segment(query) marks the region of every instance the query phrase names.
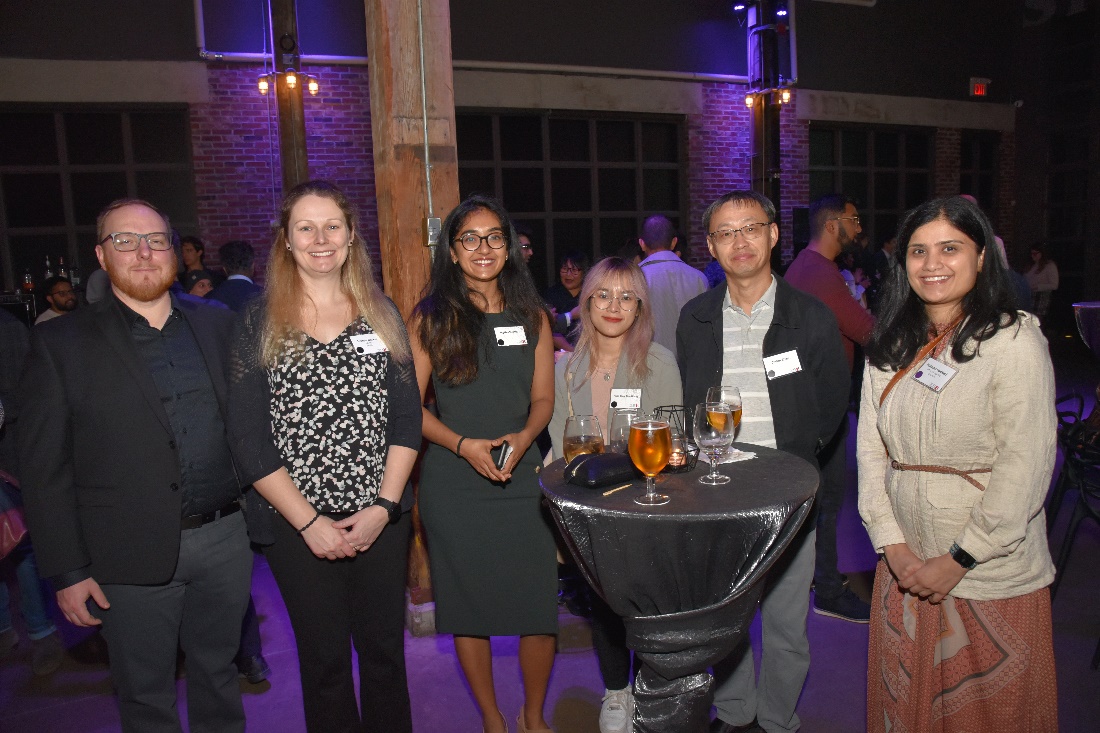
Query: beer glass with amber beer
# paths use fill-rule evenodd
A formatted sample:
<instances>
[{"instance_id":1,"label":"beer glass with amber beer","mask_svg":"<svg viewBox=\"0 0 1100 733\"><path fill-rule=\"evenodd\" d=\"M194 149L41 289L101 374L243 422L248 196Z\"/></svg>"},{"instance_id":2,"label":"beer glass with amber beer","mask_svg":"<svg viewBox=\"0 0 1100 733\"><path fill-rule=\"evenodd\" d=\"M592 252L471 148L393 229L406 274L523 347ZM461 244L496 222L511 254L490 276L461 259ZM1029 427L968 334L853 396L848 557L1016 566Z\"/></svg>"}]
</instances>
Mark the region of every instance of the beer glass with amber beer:
<instances>
[{"instance_id":1,"label":"beer glass with amber beer","mask_svg":"<svg viewBox=\"0 0 1100 733\"><path fill-rule=\"evenodd\" d=\"M706 402L710 403L715 402L721 402L728 405L733 418L733 438L736 439L736 435L740 425L742 416L742 400L738 387L727 385L721 385L721 386L709 388L707 393ZM723 450L723 452L728 451L728 448Z\"/></svg>"},{"instance_id":2,"label":"beer glass with amber beer","mask_svg":"<svg viewBox=\"0 0 1100 733\"><path fill-rule=\"evenodd\" d=\"M660 420L640 419L631 424L628 446L628 453L634 465L646 478L646 492L643 496L634 498L635 502L644 505L661 505L669 502L669 496L656 493L655 476L668 465L671 452L671 435L669 422Z\"/></svg>"},{"instance_id":3,"label":"beer glass with amber beer","mask_svg":"<svg viewBox=\"0 0 1100 733\"><path fill-rule=\"evenodd\" d=\"M599 422L595 416L584 415L567 417L563 440L563 448L567 464L577 456L584 454L596 454L604 452L604 441Z\"/></svg>"}]
</instances>

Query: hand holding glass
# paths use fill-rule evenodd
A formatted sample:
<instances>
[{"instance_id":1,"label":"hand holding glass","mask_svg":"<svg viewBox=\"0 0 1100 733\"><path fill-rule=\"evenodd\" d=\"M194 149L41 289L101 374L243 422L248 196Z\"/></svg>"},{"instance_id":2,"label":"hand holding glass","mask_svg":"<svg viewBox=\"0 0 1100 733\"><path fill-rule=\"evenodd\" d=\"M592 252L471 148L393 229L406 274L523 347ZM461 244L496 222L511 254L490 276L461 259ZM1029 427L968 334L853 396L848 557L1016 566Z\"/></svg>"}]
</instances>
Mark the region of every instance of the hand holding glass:
<instances>
[{"instance_id":1,"label":"hand holding glass","mask_svg":"<svg viewBox=\"0 0 1100 733\"><path fill-rule=\"evenodd\" d=\"M563 440L563 449L567 463L572 461L577 455L600 453L604 452L604 442L598 419L589 415L567 417Z\"/></svg>"},{"instance_id":2,"label":"hand holding glass","mask_svg":"<svg viewBox=\"0 0 1100 733\"><path fill-rule=\"evenodd\" d=\"M655 488L655 476L668 465L671 449L670 426L668 422L656 420L642 419L631 424L628 452L636 468L646 476L646 494L633 500L642 505L659 505L668 503L669 499L667 495L657 494Z\"/></svg>"},{"instance_id":3,"label":"hand holding glass","mask_svg":"<svg viewBox=\"0 0 1100 733\"><path fill-rule=\"evenodd\" d=\"M702 483L716 485L728 483L730 478L718 472L717 466L719 458L725 449L732 443L734 431L734 419L728 405L722 402L709 402L696 405L694 420L694 430L695 440L701 450L705 450L710 458L711 472L698 480Z\"/></svg>"}]
</instances>

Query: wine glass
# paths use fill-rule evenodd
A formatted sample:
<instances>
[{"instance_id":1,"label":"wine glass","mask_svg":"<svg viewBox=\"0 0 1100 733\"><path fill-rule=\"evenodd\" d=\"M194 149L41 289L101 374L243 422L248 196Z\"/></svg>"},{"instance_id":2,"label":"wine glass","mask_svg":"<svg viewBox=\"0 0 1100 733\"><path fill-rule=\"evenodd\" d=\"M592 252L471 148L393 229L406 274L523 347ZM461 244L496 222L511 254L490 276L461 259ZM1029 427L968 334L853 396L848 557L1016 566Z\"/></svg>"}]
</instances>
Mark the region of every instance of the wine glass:
<instances>
[{"instance_id":1,"label":"wine glass","mask_svg":"<svg viewBox=\"0 0 1100 733\"><path fill-rule=\"evenodd\" d=\"M639 419L631 424L628 445L628 453L633 463L646 477L646 494L633 500L637 503L651 506L669 503L669 496L655 493L655 476L668 465L671 449L670 424L665 421L649 419Z\"/></svg>"},{"instance_id":2,"label":"wine glass","mask_svg":"<svg viewBox=\"0 0 1100 733\"><path fill-rule=\"evenodd\" d=\"M707 393L706 402L719 402L727 404L733 417L733 434L735 439L742 417L742 400L738 387L727 385L709 388Z\"/></svg>"},{"instance_id":3,"label":"wine glass","mask_svg":"<svg viewBox=\"0 0 1100 733\"><path fill-rule=\"evenodd\" d=\"M727 483L732 479L718 472L717 465L722 452L732 443L734 431L734 422L732 412L725 402L708 402L696 405L694 420L694 433L696 443L707 452L711 460L711 472L698 480L702 483L716 485Z\"/></svg>"},{"instance_id":4,"label":"wine glass","mask_svg":"<svg viewBox=\"0 0 1100 733\"><path fill-rule=\"evenodd\" d=\"M616 408L612 414L609 432L608 450L617 453L626 453L630 430L630 425L637 419L637 411L632 409Z\"/></svg>"},{"instance_id":5,"label":"wine glass","mask_svg":"<svg viewBox=\"0 0 1100 733\"><path fill-rule=\"evenodd\" d=\"M572 461L577 455L601 453L604 451L604 440L598 419L591 415L575 415L567 418L564 432L563 449L567 463Z\"/></svg>"}]
</instances>

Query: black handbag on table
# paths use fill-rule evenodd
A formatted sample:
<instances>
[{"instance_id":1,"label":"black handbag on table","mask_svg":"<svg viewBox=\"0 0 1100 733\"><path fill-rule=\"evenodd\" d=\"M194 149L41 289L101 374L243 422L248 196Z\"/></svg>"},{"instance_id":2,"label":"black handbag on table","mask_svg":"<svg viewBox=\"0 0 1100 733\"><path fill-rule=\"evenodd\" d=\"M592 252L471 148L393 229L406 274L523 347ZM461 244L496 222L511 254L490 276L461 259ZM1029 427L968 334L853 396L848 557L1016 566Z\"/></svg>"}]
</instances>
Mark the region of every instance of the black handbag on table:
<instances>
[{"instance_id":1,"label":"black handbag on table","mask_svg":"<svg viewBox=\"0 0 1100 733\"><path fill-rule=\"evenodd\" d=\"M617 453L602 453L598 454L584 454L576 456L565 468L564 475L568 483L592 489L601 488L611 484L635 481L637 474L633 462L627 454Z\"/></svg>"}]
</instances>

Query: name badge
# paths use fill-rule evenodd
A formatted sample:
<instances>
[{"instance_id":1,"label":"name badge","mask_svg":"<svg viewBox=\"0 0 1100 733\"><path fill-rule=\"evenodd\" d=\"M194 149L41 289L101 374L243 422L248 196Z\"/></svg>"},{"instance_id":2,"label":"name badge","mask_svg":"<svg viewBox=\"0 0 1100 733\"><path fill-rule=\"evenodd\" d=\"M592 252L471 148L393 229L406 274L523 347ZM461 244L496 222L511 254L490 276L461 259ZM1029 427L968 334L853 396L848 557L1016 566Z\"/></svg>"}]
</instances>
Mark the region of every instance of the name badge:
<instances>
[{"instance_id":1,"label":"name badge","mask_svg":"<svg viewBox=\"0 0 1100 733\"><path fill-rule=\"evenodd\" d=\"M507 327L494 327L496 339L497 346L519 346L528 344L523 326L509 326Z\"/></svg>"},{"instance_id":2,"label":"name badge","mask_svg":"<svg viewBox=\"0 0 1100 733\"><path fill-rule=\"evenodd\" d=\"M913 378L919 383L939 393L957 373L958 370L930 356L919 369L913 374Z\"/></svg>"},{"instance_id":3,"label":"name badge","mask_svg":"<svg viewBox=\"0 0 1100 733\"><path fill-rule=\"evenodd\" d=\"M374 333L367 333L365 334L355 334L350 337L355 351L359 355L367 355L389 351L380 337Z\"/></svg>"},{"instance_id":4,"label":"name badge","mask_svg":"<svg viewBox=\"0 0 1100 733\"><path fill-rule=\"evenodd\" d=\"M797 354L797 350L790 351L764 358L763 362L768 380L772 380L784 376L802 371L802 368Z\"/></svg>"},{"instance_id":5,"label":"name badge","mask_svg":"<svg viewBox=\"0 0 1100 733\"><path fill-rule=\"evenodd\" d=\"M640 409L641 388L637 389L612 389L610 400L610 407L618 409L629 409L636 410Z\"/></svg>"}]
</instances>

